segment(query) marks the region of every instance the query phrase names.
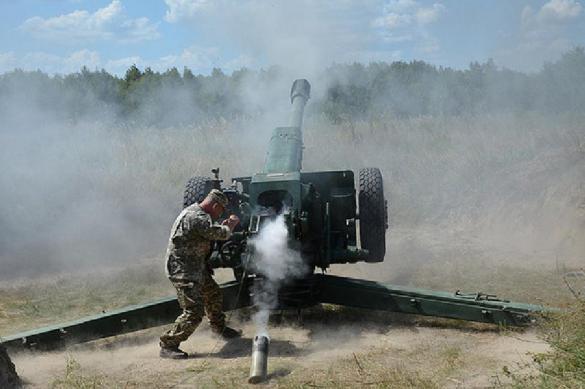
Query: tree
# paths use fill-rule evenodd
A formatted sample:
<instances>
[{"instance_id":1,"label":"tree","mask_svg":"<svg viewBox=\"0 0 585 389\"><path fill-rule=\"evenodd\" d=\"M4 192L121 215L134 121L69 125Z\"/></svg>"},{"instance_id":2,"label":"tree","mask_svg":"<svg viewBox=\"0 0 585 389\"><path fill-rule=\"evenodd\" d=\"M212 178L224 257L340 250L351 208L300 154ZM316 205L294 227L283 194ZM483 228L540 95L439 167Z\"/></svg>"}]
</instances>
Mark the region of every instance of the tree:
<instances>
[{"instance_id":1,"label":"tree","mask_svg":"<svg viewBox=\"0 0 585 389\"><path fill-rule=\"evenodd\" d=\"M135 64L133 64L126 72L124 80L125 80L127 85L129 85L134 82L138 81L142 76L143 75L141 71L139 70Z\"/></svg>"},{"instance_id":2,"label":"tree","mask_svg":"<svg viewBox=\"0 0 585 389\"><path fill-rule=\"evenodd\" d=\"M183 79L185 80L189 80L189 81L194 79L195 77L193 73L189 68L185 66L183 70Z\"/></svg>"}]
</instances>

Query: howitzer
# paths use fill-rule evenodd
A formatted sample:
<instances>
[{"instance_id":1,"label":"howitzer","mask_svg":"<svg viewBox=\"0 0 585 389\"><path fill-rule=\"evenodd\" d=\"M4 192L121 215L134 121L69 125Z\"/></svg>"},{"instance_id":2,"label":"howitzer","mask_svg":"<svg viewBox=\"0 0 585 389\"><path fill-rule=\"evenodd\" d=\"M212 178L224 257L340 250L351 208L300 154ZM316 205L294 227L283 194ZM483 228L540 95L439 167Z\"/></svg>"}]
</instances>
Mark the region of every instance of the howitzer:
<instances>
[{"instance_id":1,"label":"howitzer","mask_svg":"<svg viewBox=\"0 0 585 389\"><path fill-rule=\"evenodd\" d=\"M255 259L247 250L246 238L258 234L264 222L278 214L284 213L290 237L289 246L299 252L303 260L310 269L327 269L331 264L363 261L370 262L380 262L384 260L385 250L385 232L388 227L387 209L381 172L377 168L361 169L359 173L359 193L356 200L355 174L349 170L340 171L302 172L302 127L304 106L310 97L310 85L306 79L294 81L291 91L292 112L289 126L274 128L270 141L263 171L252 176L234 178L230 187L222 188L218 169L212 169L216 178L194 177L188 182L184 197L184 207L203 199L211 188L222 189L229 199L228 212L237 214L242 222L234 238L217 245L210 259L213 267L229 267L234 269L236 279L240 280L247 265L247 275L261 270L248 265ZM357 233L358 229L362 247L358 247Z\"/></svg>"},{"instance_id":2,"label":"howitzer","mask_svg":"<svg viewBox=\"0 0 585 389\"><path fill-rule=\"evenodd\" d=\"M287 283L278 292L278 308L302 308L321 303L327 303L362 308L442 317L505 325L524 325L531 322L535 313L545 311L542 306L511 302L481 293L467 294L432 291L315 273L315 269L325 270L332 264L363 262L372 263L383 262L386 249L386 231L388 227L388 211L381 171L377 168L360 169L356 178L352 170L308 172L302 170L303 141L302 136L303 111L310 96L310 85L306 79L294 81L290 94L292 110L289 126L275 128L270 139L263 171L251 176L233 178L228 187L222 187L218 169L212 169L213 177L195 176L187 182L183 200L184 207L202 200L212 188L222 189L229 199L228 212L240 216L241 223L228 241L216 243L209 260L213 267L233 268L235 280L221 285L223 291L225 311L252 305L251 293L254 282L262 278L262 269L254 266L254 254L248 240L258 234L265 222L278 214L284 214L289 235L289 246L298 252L310 271L306 276ZM31 348L48 349L58 347L70 342L81 342L172 322L181 311L175 296L164 299L129 307L70 322L4 337L1 342L9 348Z\"/></svg>"}]
</instances>

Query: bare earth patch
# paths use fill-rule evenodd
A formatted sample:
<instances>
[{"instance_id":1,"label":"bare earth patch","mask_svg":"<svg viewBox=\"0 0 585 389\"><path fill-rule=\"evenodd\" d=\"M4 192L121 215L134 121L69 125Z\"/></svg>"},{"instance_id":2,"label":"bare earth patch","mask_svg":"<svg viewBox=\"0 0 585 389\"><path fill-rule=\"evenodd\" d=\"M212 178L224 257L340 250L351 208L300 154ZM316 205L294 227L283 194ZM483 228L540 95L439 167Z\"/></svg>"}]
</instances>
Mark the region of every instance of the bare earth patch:
<instances>
[{"instance_id":1,"label":"bare earth patch","mask_svg":"<svg viewBox=\"0 0 585 389\"><path fill-rule=\"evenodd\" d=\"M305 388L317 387L450 388L478 388L507 386L511 384L508 371L516 377L536 373L533 356L549 351L549 345L539 337L538 328L515 330L467 322L352 309L327 305L303 311L302 321L294 314L273 315L270 331L269 381L264 387ZM71 347L61 352L12 355L20 375L31 388L173 388L192 387L227 388L247 386L252 338L255 332L246 309L232 315L231 323L244 329L244 338L228 343L214 339L206 323L182 346L192 357L185 361L161 360L158 355L158 337L163 327ZM427 234L420 229L395 231L392 240L393 255L383 264L371 266L364 264L334 267L332 273L373 280L453 291L460 288L466 291L494 292L505 298L528 302L562 305L572 298L551 263L534 266L534 255L529 263L520 260L518 256L491 250L489 257L478 243L459 238L448 232L432 231ZM106 273L90 281L78 280L70 285L64 278L33 289L26 283L0 288L0 302L9 307L0 322L6 333L79 316L97 307L109 309L169 294L169 285L160 272L160 263L155 259L122 272ZM230 278L229 271L218 271L218 277L221 282ZM27 304L14 304L15 298ZM77 282L85 287L79 290Z\"/></svg>"},{"instance_id":2,"label":"bare earth patch","mask_svg":"<svg viewBox=\"0 0 585 389\"><path fill-rule=\"evenodd\" d=\"M324 323L318 319L324 312L316 312L305 319L302 327L289 322L271 327L269 371L268 387L354 387L363 385L389 387L490 387L507 382L502 369L527 371L525 364L530 363L532 355L548 351L548 345L540 339L534 331L518 332L501 331L487 326L467 325L457 329L437 327L432 321L415 323L399 314L385 322L374 316L372 324L365 315L361 326L355 312L333 311L325 310L328 319L339 316L338 324ZM213 338L207 326L203 325L183 347L190 355L190 359L183 361L162 360L158 356L157 336L162 328L143 331L139 335L125 336L74 347L68 351L30 355L20 354L15 356L14 361L21 375L31 388L54 387L224 387L245 386L250 362L251 339L254 334L253 325L243 322L244 338L227 343Z\"/></svg>"}]
</instances>

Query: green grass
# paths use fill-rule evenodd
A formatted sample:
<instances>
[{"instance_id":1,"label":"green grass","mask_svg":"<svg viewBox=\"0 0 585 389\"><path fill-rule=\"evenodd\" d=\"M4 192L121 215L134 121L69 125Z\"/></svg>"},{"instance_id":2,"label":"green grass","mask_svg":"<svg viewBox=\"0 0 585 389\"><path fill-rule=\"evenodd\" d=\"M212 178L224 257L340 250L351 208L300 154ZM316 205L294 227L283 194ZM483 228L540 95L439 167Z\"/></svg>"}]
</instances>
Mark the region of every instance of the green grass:
<instances>
[{"instance_id":1,"label":"green grass","mask_svg":"<svg viewBox=\"0 0 585 389\"><path fill-rule=\"evenodd\" d=\"M547 323L543 327L545 338L552 347L552 351L545 354L534 355L534 359L538 367L538 374L525 377L512 376L514 380L514 386L521 388L530 386L545 389L567 388L576 389L585 388L585 302L578 302L573 305L569 311L556 315Z\"/></svg>"}]
</instances>

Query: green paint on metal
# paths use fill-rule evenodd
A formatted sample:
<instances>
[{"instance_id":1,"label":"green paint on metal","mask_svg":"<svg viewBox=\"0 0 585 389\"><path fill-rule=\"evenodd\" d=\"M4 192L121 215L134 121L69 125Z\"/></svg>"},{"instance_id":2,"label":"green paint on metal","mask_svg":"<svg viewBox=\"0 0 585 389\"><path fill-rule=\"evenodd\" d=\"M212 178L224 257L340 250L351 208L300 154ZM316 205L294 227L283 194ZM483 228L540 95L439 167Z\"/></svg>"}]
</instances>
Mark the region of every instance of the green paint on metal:
<instances>
[{"instance_id":1,"label":"green paint on metal","mask_svg":"<svg viewBox=\"0 0 585 389\"><path fill-rule=\"evenodd\" d=\"M290 126L286 127L278 127L274 129L270 140L264 170L265 173L277 173L300 172L302 168L302 153L303 147L302 126L304 109L307 101L310 97L310 85L306 79L299 79L294 81L290 93L292 108Z\"/></svg>"},{"instance_id":2,"label":"green paint on metal","mask_svg":"<svg viewBox=\"0 0 585 389\"><path fill-rule=\"evenodd\" d=\"M319 279L317 288L320 294L318 298L318 302L361 308L433 316L496 324L518 326L530 324L534 318L534 314L552 310L541 306L500 300L492 296L480 294L464 295L457 292L453 293L405 287L355 279L325 275L317 275Z\"/></svg>"},{"instance_id":3,"label":"green paint on metal","mask_svg":"<svg viewBox=\"0 0 585 389\"><path fill-rule=\"evenodd\" d=\"M328 275L315 274L289 287L283 288L278 309L298 309L321 303L327 303L352 307L456 319L513 326L523 326L531 323L537 314L554 310L542 306L499 300L493 296L478 294L467 295L399 286ZM181 312L175 297L169 297L145 304L135 305L65 323L46 327L1 338L2 344L11 350L28 349L48 350L63 347L68 344L85 342L105 337L127 333L172 322ZM233 310L251 305L250 292L254 277L250 277L242 283L232 282L221 285L224 298L224 311Z\"/></svg>"},{"instance_id":4,"label":"green paint on metal","mask_svg":"<svg viewBox=\"0 0 585 389\"><path fill-rule=\"evenodd\" d=\"M266 159L264 172L268 173L274 173L297 172L301 170L302 164L302 133L300 127L279 127L274 129L270 140L268 152Z\"/></svg>"},{"instance_id":5,"label":"green paint on metal","mask_svg":"<svg viewBox=\"0 0 585 389\"><path fill-rule=\"evenodd\" d=\"M68 322L45 327L8 336L1 338L3 345L9 349L31 349L48 350L62 347L71 343L80 343L111 336L122 334L169 323L175 320L181 311L176 297L169 297L144 304L130 306ZM238 282L231 282L221 285L224 298L224 310L231 310L250 305L249 294Z\"/></svg>"}]
</instances>

